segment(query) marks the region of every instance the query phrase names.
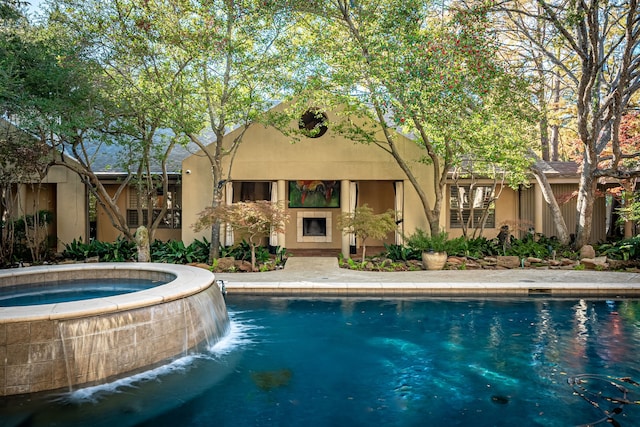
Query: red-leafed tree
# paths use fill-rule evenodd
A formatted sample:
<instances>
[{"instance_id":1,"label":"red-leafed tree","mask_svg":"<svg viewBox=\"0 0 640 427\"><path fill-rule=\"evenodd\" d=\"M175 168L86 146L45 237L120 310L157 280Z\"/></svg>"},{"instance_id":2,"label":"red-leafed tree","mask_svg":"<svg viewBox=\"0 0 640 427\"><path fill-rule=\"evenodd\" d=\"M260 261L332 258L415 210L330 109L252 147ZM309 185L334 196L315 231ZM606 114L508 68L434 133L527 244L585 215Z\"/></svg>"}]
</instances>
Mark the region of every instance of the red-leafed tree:
<instances>
[{"instance_id":1,"label":"red-leafed tree","mask_svg":"<svg viewBox=\"0 0 640 427\"><path fill-rule=\"evenodd\" d=\"M199 213L199 221L193 226L197 231L207 228L217 222L221 222L230 224L232 228L248 240L251 250L251 260L252 270L255 271L256 261L255 249L260 243L261 239L268 236L273 232L284 232L285 223L290 219L282 204L275 203L268 201L260 200L253 202L240 202L229 205L220 204L214 207L210 207Z\"/></svg>"},{"instance_id":2,"label":"red-leafed tree","mask_svg":"<svg viewBox=\"0 0 640 427\"><path fill-rule=\"evenodd\" d=\"M632 221L636 221L640 220L640 199L635 197L636 183L636 178L624 179L620 181L620 186L610 190L610 193L621 201L621 207L618 211L624 223L624 237L631 237L633 234ZM620 141L623 155L627 156L626 166L630 168L636 168L640 167L640 160L636 155L640 150L640 111L634 111L625 115L622 120L620 127Z\"/></svg>"}]
</instances>

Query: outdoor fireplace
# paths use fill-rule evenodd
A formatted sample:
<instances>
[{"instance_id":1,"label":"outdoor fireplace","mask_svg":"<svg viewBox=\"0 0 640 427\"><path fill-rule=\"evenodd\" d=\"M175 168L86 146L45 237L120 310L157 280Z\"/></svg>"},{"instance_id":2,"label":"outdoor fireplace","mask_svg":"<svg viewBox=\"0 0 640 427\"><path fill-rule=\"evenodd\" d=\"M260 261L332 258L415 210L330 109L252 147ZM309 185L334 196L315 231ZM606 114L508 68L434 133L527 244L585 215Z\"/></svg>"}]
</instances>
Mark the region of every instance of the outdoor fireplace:
<instances>
[{"instance_id":1,"label":"outdoor fireplace","mask_svg":"<svg viewBox=\"0 0 640 427\"><path fill-rule=\"evenodd\" d=\"M302 211L297 213L297 242L308 242L315 243L332 242L332 216L331 212L325 211Z\"/></svg>"},{"instance_id":2,"label":"outdoor fireplace","mask_svg":"<svg viewBox=\"0 0 640 427\"><path fill-rule=\"evenodd\" d=\"M303 236L326 236L326 218L303 218Z\"/></svg>"}]
</instances>

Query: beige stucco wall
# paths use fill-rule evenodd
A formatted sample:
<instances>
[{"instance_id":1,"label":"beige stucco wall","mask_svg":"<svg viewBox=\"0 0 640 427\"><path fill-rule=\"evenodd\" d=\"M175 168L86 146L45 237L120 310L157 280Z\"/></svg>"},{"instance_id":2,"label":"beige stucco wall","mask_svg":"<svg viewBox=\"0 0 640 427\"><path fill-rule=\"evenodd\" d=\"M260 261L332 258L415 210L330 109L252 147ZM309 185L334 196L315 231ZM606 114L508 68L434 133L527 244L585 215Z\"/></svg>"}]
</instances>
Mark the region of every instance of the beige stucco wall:
<instances>
[{"instance_id":1,"label":"beige stucco wall","mask_svg":"<svg viewBox=\"0 0 640 427\"><path fill-rule=\"evenodd\" d=\"M32 213L36 210L48 210L54 213L54 224L50 227L49 234L57 236L57 251L64 250L65 245L76 239L82 238L86 242L87 216L85 187L77 174L62 166L52 166L42 181L42 186L36 202L36 189L31 184L21 185L21 200L22 212Z\"/></svg>"},{"instance_id":2,"label":"beige stucco wall","mask_svg":"<svg viewBox=\"0 0 640 427\"><path fill-rule=\"evenodd\" d=\"M404 222L405 232L413 230L417 227L426 228L426 218L416 193L391 155L374 145L357 144L338 135L330 129L321 138L305 138L293 144L290 139L276 129L254 124L246 132L233 162L231 177L232 181L276 181L309 180L337 180L342 182L355 181L359 182L378 181L371 187L362 186L363 191L375 191L383 180L389 193L379 200L380 212L393 208L392 181L404 181ZM197 233L190 226L197 221L197 214L212 203L212 186L211 167L207 158L201 153L196 153L183 161L183 221L182 238L186 244L209 234L208 230ZM397 145L402 156L406 159L425 189L430 189L426 184L434 180L432 167L417 162L422 153L415 143L402 135L397 135ZM340 247L342 240L333 220L334 229L331 243L313 244L295 242L295 223L298 209L288 209L291 219L284 235L286 248L325 247ZM371 205L374 199L359 191L359 203L367 199ZM225 137L227 142L233 140L237 135L237 130ZM332 210L334 219L345 206ZM229 160L227 156L224 166L227 171ZM287 200L287 194L279 196L281 200ZM328 113L330 123L333 116ZM297 120L290 125L297 126ZM383 139L381 132L378 138Z\"/></svg>"},{"instance_id":3,"label":"beige stucco wall","mask_svg":"<svg viewBox=\"0 0 640 427\"><path fill-rule=\"evenodd\" d=\"M96 235L97 240L105 242L112 242L123 235L112 224L111 220L105 210L98 205L97 210L97 226ZM173 240L178 240L181 238L179 229L157 228L152 239L153 240L160 240L164 241ZM121 193L116 203L122 215L126 217L129 197L129 191L135 191L130 188L125 188ZM113 197L119 189L120 184L104 184L105 188L110 196ZM135 233L135 227L130 229L132 233Z\"/></svg>"},{"instance_id":4,"label":"beige stucco wall","mask_svg":"<svg viewBox=\"0 0 640 427\"><path fill-rule=\"evenodd\" d=\"M501 226L507 224L512 230L519 219L519 210L518 191L510 188L506 186L500 190L500 185L495 189L499 196L495 203L495 227L485 227L481 235L489 239L497 237ZM440 223L446 227L450 238L455 238L463 235L462 228L450 228L451 213L449 201L450 191L448 186L446 194L446 202L442 213L445 219ZM483 182L478 180L477 184L490 186L493 184L489 181ZM467 234L471 236L474 230L470 229ZM459 185L465 185L464 182Z\"/></svg>"}]
</instances>

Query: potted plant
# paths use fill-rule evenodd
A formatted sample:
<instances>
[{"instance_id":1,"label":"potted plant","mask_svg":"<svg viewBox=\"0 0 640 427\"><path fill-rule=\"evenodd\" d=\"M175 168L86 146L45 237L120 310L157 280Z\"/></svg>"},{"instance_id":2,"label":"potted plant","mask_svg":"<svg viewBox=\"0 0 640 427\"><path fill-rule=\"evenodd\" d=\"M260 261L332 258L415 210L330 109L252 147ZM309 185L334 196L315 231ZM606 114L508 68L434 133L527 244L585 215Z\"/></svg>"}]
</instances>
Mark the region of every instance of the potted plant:
<instances>
[{"instance_id":1,"label":"potted plant","mask_svg":"<svg viewBox=\"0 0 640 427\"><path fill-rule=\"evenodd\" d=\"M423 230L419 229L407 239L407 245L412 248L422 252L422 257L423 267L428 270L441 270L445 266L447 259L447 251L448 233L444 231L434 235L427 235Z\"/></svg>"}]
</instances>

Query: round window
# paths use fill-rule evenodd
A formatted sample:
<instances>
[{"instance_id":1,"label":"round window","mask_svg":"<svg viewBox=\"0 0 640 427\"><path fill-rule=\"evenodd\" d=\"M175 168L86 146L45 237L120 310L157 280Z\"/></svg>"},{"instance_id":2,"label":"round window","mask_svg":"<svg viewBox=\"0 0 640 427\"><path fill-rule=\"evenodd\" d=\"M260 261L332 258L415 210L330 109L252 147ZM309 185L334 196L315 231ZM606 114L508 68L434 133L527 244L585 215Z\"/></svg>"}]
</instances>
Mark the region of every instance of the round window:
<instances>
[{"instance_id":1,"label":"round window","mask_svg":"<svg viewBox=\"0 0 640 427\"><path fill-rule=\"evenodd\" d=\"M299 128L307 137L316 138L323 136L328 129L327 125L328 119L327 114L316 108L310 108L301 117L299 121Z\"/></svg>"}]
</instances>

